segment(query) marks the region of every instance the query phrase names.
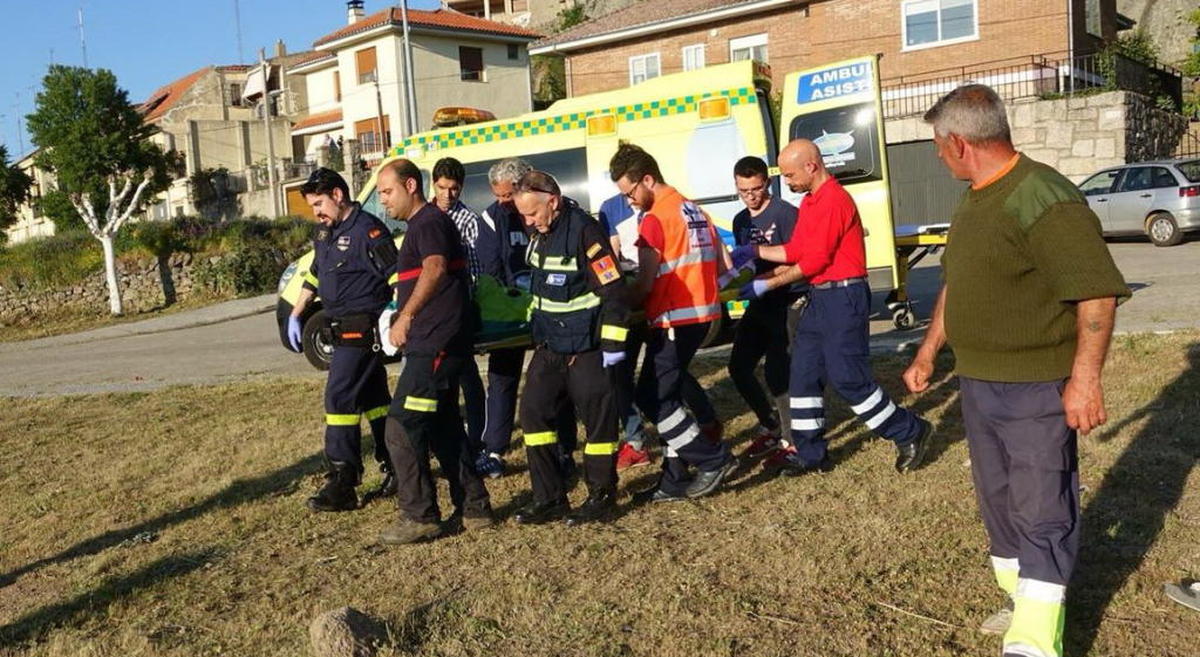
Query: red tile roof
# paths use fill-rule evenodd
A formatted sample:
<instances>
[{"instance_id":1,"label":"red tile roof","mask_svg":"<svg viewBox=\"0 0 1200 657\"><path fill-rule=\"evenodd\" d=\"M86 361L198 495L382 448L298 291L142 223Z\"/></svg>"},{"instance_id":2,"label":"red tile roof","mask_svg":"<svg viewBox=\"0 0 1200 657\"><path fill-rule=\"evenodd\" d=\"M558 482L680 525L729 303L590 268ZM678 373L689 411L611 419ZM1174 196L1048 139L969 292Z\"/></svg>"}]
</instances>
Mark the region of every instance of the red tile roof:
<instances>
[{"instance_id":1,"label":"red tile roof","mask_svg":"<svg viewBox=\"0 0 1200 657\"><path fill-rule=\"evenodd\" d=\"M153 92L142 105L142 111L146 112L143 120L148 123L155 122L174 106L183 95L205 74L213 70L213 66L207 66L166 85Z\"/></svg>"},{"instance_id":2,"label":"red tile roof","mask_svg":"<svg viewBox=\"0 0 1200 657\"><path fill-rule=\"evenodd\" d=\"M343 114L341 109L336 109L307 116L293 124L293 130L298 130L309 127L338 122L342 121Z\"/></svg>"},{"instance_id":3,"label":"red tile roof","mask_svg":"<svg viewBox=\"0 0 1200 657\"><path fill-rule=\"evenodd\" d=\"M565 43L633 28L651 25L655 23L677 19L745 4L752 4L758 0L670 0L672 1L638 2L624 8L577 25L572 28L530 44L531 49Z\"/></svg>"},{"instance_id":4,"label":"red tile roof","mask_svg":"<svg viewBox=\"0 0 1200 657\"><path fill-rule=\"evenodd\" d=\"M432 11L408 9L408 18L410 26L415 27L482 33L530 39L536 39L542 37L538 33L516 26L478 18L447 9L439 9ZM397 7L392 7L373 14L324 36L313 43L315 47L386 25L398 26L402 24L401 10Z\"/></svg>"},{"instance_id":5,"label":"red tile roof","mask_svg":"<svg viewBox=\"0 0 1200 657\"><path fill-rule=\"evenodd\" d=\"M295 68L321 60L326 59L333 59L337 56L329 51L311 51L294 57L287 65L287 69Z\"/></svg>"}]
</instances>

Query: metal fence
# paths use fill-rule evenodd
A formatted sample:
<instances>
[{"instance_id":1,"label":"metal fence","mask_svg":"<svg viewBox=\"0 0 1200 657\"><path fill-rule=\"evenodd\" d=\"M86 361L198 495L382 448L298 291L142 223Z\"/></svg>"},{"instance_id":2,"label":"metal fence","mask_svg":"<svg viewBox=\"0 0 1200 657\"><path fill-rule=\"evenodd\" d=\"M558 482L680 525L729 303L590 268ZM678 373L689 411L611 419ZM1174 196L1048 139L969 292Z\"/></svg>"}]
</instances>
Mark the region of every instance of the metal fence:
<instances>
[{"instance_id":1,"label":"metal fence","mask_svg":"<svg viewBox=\"0 0 1200 657\"><path fill-rule=\"evenodd\" d=\"M1182 78L1178 70L1159 64L1146 64L1115 54L1100 53L1084 56L1055 58L1043 55L989 62L974 66L940 70L883 80L881 84L885 118L898 118L923 115L944 94L963 84L977 83L989 85L1006 101L1028 98L1053 98L1111 90L1134 91L1148 96L1165 109L1180 110L1182 106Z\"/></svg>"}]
</instances>

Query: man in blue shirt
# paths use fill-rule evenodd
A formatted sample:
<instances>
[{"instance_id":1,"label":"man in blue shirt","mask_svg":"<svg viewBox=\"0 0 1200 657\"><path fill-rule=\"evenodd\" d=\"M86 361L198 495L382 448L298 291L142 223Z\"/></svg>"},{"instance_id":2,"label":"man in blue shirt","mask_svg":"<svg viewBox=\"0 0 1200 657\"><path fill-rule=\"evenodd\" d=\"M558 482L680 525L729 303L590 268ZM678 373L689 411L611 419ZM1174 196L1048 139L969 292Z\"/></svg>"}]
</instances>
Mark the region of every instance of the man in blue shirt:
<instances>
[{"instance_id":1,"label":"man in blue shirt","mask_svg":"<svg viewBox=\"0 0 1200 657\"><path fill-rule=\"evenodd\" d=\"M801 287L792 286L773 290L750 300L747 310L737 325L728 367L733 384L759 420L755 439L744 453L756 457L788 449L781 422L790 419L788 335L786 330L788 309L803 292ZM739 160L734 166L734 179L737 192L746 207L733 218L733 232L736 245L785 245L791 238L797 215L797 208L783 200L771 197L768 165L758 157L748 156ZM753 263L756 276L773 272L779 266L759 259ZM755 370L765 356L764 371L770 400L758 381Z\"/></svg>"}]
</instances>

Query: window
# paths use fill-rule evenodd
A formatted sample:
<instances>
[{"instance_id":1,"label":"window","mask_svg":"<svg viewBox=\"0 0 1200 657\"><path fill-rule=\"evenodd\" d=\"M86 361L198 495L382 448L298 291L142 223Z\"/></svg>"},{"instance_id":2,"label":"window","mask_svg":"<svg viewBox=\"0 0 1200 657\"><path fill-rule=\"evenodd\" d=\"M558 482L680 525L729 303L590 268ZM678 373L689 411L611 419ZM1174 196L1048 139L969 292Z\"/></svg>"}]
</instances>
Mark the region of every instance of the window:
<instances>
[{"instance_id":1,"label":"window","mask_svg":"<svg viewBox=\"0 0 1200 657\"><path fill-rule=\"evenodd\" d=\"M740 61L748 59L765 63L768 61L768 52L767 48L768 38L766 33L736 38L729 40L730 54L730 61Z\"/></svg>"},{"instance_id":2,"label":"window","mask_svg":"<svg viewBox=\"0 0 1200 657\"><path fill-rule=\"evenodd\" d=\"M382 120L383 134L379 134L379 122L378 118L373 118L355 122L355 135L359 143L361 153L374 153L384 150L391 142L389 117L385 115Z\"/></svg>"},{"instance_id":3,"label":"window","mask_svg":"<svg viewBox=\"0 0 1200 657\"><path fill-rule=\"evenodd\" d=\"M1161 167L1152 167L1152 184L1153 188L1162 188L1177 187L1178 183L1173 175L1168 169Z\"/></svg>"},{"instance_id":4,"label":"window","mask_svg":"<svg viewBox=\"0 0 1200 657\"><path fill-rule=\"evenodd\" d=\"M827 169L843 184L881 180L881 155L875 125L876 119L874 103L867 103L836 108L796 117L789 126L788 140L803 138L812 140L819 148Z\"/></svg>"},{"instance_id":5,"label":"window","mask_svg":"<svg viewBox=\"0 0 1200 657\"><path fill-rule=\"evenodd\" d=\"M1121 173L1120 169L1100 172L1082 183L1080 187L1081 192L1086 196L1090 196L1107 194L1111 192L1114 184Z\"/></svg>"},{"instance_id":6,"label":"window","mask_svg":"<svg viewBox=\"0 0 1200 657\"><path fill-rule=\"evenodd\" d=\"M587 154L584 147L564 150L545 152L515 152L510 155L521 157L536 169L553 172L560 185L563 195L575 200L582 208L587 209L591 204L589 188ZM500 160L485 160L487 161L464 162L465 174L464 189L461 199L467 206L479 211L487 207L494 201L487 176L490 167Z\"/></svg>"},{"instance_id":7,"label":"window","mask_svg":"<svg viewBox=\"0 0 1200 657\"><path fill-rule=\"evenodd\" d=\"M630 57L629 62L630 84L637 84L653 78L657 77L661 74L659 53L652 53L652 54Z\"/></svg>"},{"instance_id":8,"label":"window","mask_svg":"<svg viewBox=\"0 0 1200 657\"><path fill-rule=\"evenodd\" d=\"M683 61L683 71L691 71L700 69L705 67L705 47L702 43L695 45L687 46L682 49Z\"/></svg>"},{"instance_id":9,"label":"window","mask_svg":"<svg viewBox=\"0 0 1200 657\"><path fill-rule=\"evenodd\" d=\"M335 101L340 102L342 99L340 71L333 71L333 84Z\"/></svg>"},{"instance_id":10,"label":"window","mask_svg":"<svg viewBox=\"0 0 1200 657\"><path fill-rule=\"evenodd\" d=\"M507 44L507 58L510 60L519 60L519 46L516 44Z\"/></svg>"},{"instance_id":11,"label":"window","mask_svg":"<svg viewBox=\"0 0 1200 657\"><path fill-rule=\"evenodd\" d=\"M909 0L902 5L902 26L904 50L950 44L977 38L977 0Z\"/></svg>"},{"instance_id":12,"label":"window","mask_svg":"<svg viewBox=\"0 0 1200 657\"><path fill-rule=\"evenodd\" d=\"M1184 176L1188 181L1193 183L1200 182L1200 160L1193 160L1186 162L1182 162L1176 165L1176 167Z\"/></svg>"},{"instance_id":13,"label":"window","mask_svg":"<svg viewBox=\"0 0 1200 657\"><path fill-rule=\"evenodd\" d=\"M365 84L377 81L377 69L376 50L373 46L356 52L355 54L358 85Z\"/></svg>"},{"instance_id":14,"label":"window","mask_svg":"<svg viewBox=\"0 0 1200 657\"><path fill-rule=\"evenodd\" d=\"M1103 38L1102 13L1101 14L1100 0L1085 0L1084 12L1085 16L1085 28L1088 34L1101 38Z\"/></svg>"},{"instance_id":15,"label":"window","mask_svg":"<svg viewBox=\"0 0 1200 657\"><path fill-rule=\"evenodd\" d=\"M460 46L459 50L460 70L461 80L466 81L476 81L480 82L484 81L484 75L483 52L481 48L473 47Z\"/></svg>"},{"instance_id":16,"label":"window","mask_svg":"<svg viewBox=\"0 0 1200 657\"><path fill-rule=\"evenodd\" d=\"M243 105L242 92L242 85L235 83L230 85L229 92L230 106L239 107Z\"/></svg>"}]
</instances>

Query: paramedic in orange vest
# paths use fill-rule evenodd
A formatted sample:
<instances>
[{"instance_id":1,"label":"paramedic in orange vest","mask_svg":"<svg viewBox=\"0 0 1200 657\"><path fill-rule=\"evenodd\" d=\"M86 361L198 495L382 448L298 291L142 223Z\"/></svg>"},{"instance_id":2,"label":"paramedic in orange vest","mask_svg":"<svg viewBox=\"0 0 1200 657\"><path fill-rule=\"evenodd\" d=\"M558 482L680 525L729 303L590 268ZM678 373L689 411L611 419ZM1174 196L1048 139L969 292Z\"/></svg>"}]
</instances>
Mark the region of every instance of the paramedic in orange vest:
<instances>
[{"instance_id":1,"label":"paramedic in orange vest","mask_svg":"<svg viewBox=\"0 0 1200 657\"><path fill-rule=\"evenodd\" d=\"M737 466L726 444L705 436L681 400L681 388L690 362L708 332L711 323L722 316L717 278L724 271L726 254L711 222L701 209L664 182L656 159L635 145L622 143L610 163L610 176L631 205L645 213L638 231L639 274L631 294L631 307L643 307L650 327L646 342L646 353L635 393L638 407L656 427L664 447L663 472L657 487L643 496L653 502L665 502L705 496L715 491ZM698 471L694 478L689 477L689 465Z\"/></svg>"}]
</instances>

